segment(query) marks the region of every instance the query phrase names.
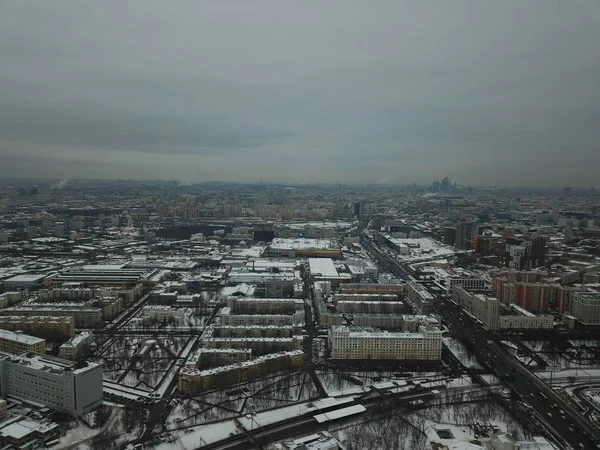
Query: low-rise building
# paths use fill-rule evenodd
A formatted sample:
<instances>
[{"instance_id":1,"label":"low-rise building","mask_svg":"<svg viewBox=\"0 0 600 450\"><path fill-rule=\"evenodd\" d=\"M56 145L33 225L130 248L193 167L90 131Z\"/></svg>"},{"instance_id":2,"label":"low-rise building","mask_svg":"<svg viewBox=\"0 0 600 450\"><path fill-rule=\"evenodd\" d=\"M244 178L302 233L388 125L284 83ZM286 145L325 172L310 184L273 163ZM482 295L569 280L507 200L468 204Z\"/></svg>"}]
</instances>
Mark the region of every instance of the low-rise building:
<instances>
[{"instance_id":1,"label":"low-rise building","mask_svg":"<svg viewBox=\"0 0 600 450\"><path fill-rule=\"evenodd\" d=\"M4 330L0 330L0 351L15 354L19 354L25 352L30 352L45 353L46 347L46 341L40 338L27 335L19 332L15 332Z\"/></svg>"},{"instance_id":2,"label":"low-rise building","mask_svg":"<svg viewBox=\"0 0 600 450\"><path fill-rule=\"evenodd\" d=\"M402 332L395 333L368 328L352 328L344 326L335 326L330 328L329 335L329 343L332 359L361 360L377 359L439 361L441 357L442 345L442 331L436 327L420 326L418 333Z\"/></svg>"}]
</instances>

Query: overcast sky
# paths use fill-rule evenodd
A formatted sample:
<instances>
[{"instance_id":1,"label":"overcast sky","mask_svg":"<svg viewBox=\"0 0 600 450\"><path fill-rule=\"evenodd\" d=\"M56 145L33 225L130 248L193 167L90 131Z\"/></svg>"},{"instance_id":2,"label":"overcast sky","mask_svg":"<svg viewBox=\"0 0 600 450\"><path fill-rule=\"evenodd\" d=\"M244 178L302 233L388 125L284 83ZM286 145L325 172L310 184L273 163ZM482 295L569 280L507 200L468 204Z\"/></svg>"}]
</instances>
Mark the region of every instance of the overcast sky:
<instances>
[{"instance_id":1,"label":"overcast sky","mask_svg":"<svg viewBox=\"0 0 600 450\"><path fill-rule=\"evenodd\" d=\"M460 184L589 186L600 184L600 2L595 0L307 1L247 1L0 0L0 176L93 178L175 179L193 181L365 182L424 183L447 175Z\"/></svg>"}]
</instances>

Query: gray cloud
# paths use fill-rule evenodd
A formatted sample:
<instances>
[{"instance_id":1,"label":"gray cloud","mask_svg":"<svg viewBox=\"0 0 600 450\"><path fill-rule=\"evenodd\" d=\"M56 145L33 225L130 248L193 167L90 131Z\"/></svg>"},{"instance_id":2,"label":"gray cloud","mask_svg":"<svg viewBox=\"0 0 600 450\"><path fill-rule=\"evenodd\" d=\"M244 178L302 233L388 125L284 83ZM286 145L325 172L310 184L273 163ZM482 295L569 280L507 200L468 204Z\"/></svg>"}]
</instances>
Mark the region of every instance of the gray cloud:
<instances>
[{"instance_id":1,"label":"gray cloud","mask_svg":"<svg viewBox=\"0 0 600 450\"><path fill-rule=\"evenodd\" d=\"M430 2L406 1L358 2L345 1L288 3L275 1L239 2L149 1L142 2L8 0L0 3L0 176L167 178L191 180L357 181L426 182L446 174L462 183L508 185L558 184L588 186L596 183L600 151L600 62L597 45L600 40L600 7L593 1L555 2L510 0L492 3L469 0Z\"/></svg>"}]
</instances>

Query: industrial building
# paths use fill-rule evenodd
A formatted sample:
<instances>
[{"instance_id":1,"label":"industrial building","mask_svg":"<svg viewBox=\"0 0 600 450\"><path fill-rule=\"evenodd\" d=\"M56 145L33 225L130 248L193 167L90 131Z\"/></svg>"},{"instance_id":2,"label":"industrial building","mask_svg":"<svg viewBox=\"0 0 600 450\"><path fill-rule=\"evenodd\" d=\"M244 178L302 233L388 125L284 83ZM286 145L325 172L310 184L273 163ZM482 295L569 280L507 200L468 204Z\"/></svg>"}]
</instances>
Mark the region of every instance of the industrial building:
<instances>
[{"instance_id":1,"label":"industrial building","mask_svg":"<svg viewBox=\"0 0 600 450\"><path fill-rule=\"evenodd\" d=\"M101 405L103 400L102 375L102 366L94 363L87 363L82 368L70 361L64 359L30 353L17 356L6 354L0 354L0 393L4 398L8 395L25 400L39 403L57 411L63 412L78 417Z\"/></svg>"}]
</instances>

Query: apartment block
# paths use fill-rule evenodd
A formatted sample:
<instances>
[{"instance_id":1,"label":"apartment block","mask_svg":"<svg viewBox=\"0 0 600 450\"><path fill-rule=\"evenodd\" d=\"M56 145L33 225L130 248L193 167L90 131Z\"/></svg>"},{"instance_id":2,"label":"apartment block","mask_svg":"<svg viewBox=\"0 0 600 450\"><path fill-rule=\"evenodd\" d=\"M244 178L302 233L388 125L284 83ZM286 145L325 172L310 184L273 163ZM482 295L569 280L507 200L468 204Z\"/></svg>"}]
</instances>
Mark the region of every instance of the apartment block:
<instances>
[{"instance_id":1,"label":"apartment block","mask_svg":"<svg viewBox=\"0 0 600 450\"><path fill-rule=\"evenodd\" d=\"M225 338L213 336L214 330L211 326L202 334L202 344L203 348L247 348L251 349L253 355L263 355L270 353L295 350L304 348L303 336L296 336L289 338L255 338L239 337Z\"/></svg>"},{"instance_id":2,"label":"apartment block","mask_svg":"<svg viewBox=\"0 0 600 450\"><path fill-rule=\"evenodd\" d=\"M59 316L55 317L47 316L0 316L0 329L11 331L21 331L29 335L53 341L64 341L74 337L75 333L74 324L74 319L71 317Z\"/></svg>"},{"instance_id":3,"label":"apartment block","mask_svg":"<svg viewBox=\"0 0 600 450\"><path fill-rule=\"evenodd\" d=\"M482 278L474 278L454 277L450 277L446 279L446 285L448 292L451 292L454 286L461 286L468 290L482 290L486 288L487 284L486 280Z\"/></svg>"},{"instance_id":4,"label":"apartment block","mask_svg":"<svg viewBox=\"0 0 600 450\"><path fill-rule=\"evenodd\" d=\"M183 309L173 308L169 306L161 305L147 305L142 308L141 315L145 318L150 318L155 319L159 321L170 319L175 321L179 323L183 322L185 318L185 312Z\"/></svg>"},{"instance_id":5,"label":"apartment block","mask_svg":"<svg viewBox=\"0 0 600 450\"><path fill-rule=\"evenodd\" d=\"M225 307L218 312L223 325L239 326L262 325L283 326L300 325L304 323L305 315L303 310L297 311L293 314L232 314L231 308Z\"/></svg>"},{"instance_id":6,"label":"apartment block","mask_svg":"<svg viewBox=\"0 0 600 450\"><path fill-rule=\"evenodd\" d=\"M299 367L303 365L305 361L305 356L304 352L300 350L296 350L265 355L252 360L231 365L202 370L187 368L181 369L178 378L178 388L183 394L193 395L212 389L221 388L252 380L282 370Z\"/></svg>"},{"instance_id":7,"label":"apartment block","mask_svg":"<svg viewBox=\"0 0 600 450\"><path fill-rule=\"evenodd\" d=\"M397 314L405 312L406 306L403 302L397 301L351 301L343 300L336 303L336 309L338 313L347 313L349 314L354 313L387 314Z\"/></svg>"},{"instance_id":8,"label":"apartment block","mask_svg":"<svg viewBox=\"0 0 600 450\"><path fill-rule=\"evenodd\" d=\"M6 354L0 354L0 394L4 397L8 395L42 404L52 409L78 417L101 405L103 400L102 375L102 366L94 363L87 363L84 367L80 367L71 361L59 358L30 353L17 356Z\"/></svg>"},{"instance_id":9,"label":"apartment block","mask_svg":"<svg viewBox=\"0 0 600 450\"><path fill-rule=\"evenodd\" d=\"M586 325L600 325L600 292L578 292L573 294L571 311L571 315L576 317L581 324Z\"/></svg>"},{"instance_id":10,"label":"apartment block","mask_svg":"<svg viewBox=\"0 0 600 450\"><path fill-rule=\"evenodd\" d=\"M341 284L339 288L341 294L377 294L384 295L382 294L404 295L407 286L403 284L378 284L356 283L348 283L346 284Z\"/></svg>"},{"instance_id":11,"label":"apartment block","mask_svg":"<svg viewBox=\"0 0 600 450\"><path fill-rule=\"evenodd\" d=\"M416 282L412 282L407 285L407 290L406 299L408 303L413 309L416 314L426 314L430 312L434 298L427 290L424 286Z\"/></svg>"},{"instance_id":12,"label":"apartment block","mask_svg":"<svg viewBox=\"0 0 600 450\"><path fill-rule=\"evenodd\" d=\"M19 332L15 332L4 330L0 330L0 352L5 352L13 354L20 354L24 352L30 352L45 353L46 347L46 341L43 339L27 335Z\"/></svg>"},{"instance_id":13,"label":"apartment block","mask_svg":"<svg viewBox=\"0 0 600 450\"><path fill-rule=\"evenodd\" d=\"M463 308L483 322L484 325L489 329L494 330L498 328L499 308L499 300L483 293L470 292L459 286L455 286L453 289L453 300Z\"/></svg>"},{"instance_id":14,"label":"apartment block","mask_svg":"<svg viewBox=\"0 0 600 450\"><path fill-rule=\"evenodd\" d=\"M299 310L303 310L304 306L303 300L289 299L263 298L248 298L228 297L225 304L237 314L292 314Z\"/></svg>"},{"instance_id":15,"label":"apartment block","mask_svg":"<svg viewBox=\"0 0 600 450\"><path fill-rule=\"evenodd\" d=\"M291 326L277 326L269 325L265 326L261 325L239 326L223 325L211 327L213 331L212 336L215 337L233 338L244 337L261 337L265 338L284 337L291 338L294 334L294 328Z\"/></svg>"},{"instance_id":16,"label":"apartment block","mask_svg":"<svg viewBox=\"0 0 600 450\"><path fill-rule=\"evenodd\" d=\"M59 348L59 354L61 358L72 360L77 360L85 351L91 343L93 339L93 332L85 331L79 334L63 344Z\"/></svg>"},{"instance_id":17,"label":"apartment block","mask_svg":"<svg viewBox=\"0 0 600 450\"><path fill-rule=\"evenodd\" d=\"M73 317L76 327L92 327L102 322L102 310L99 308L90 308L76 303L72 304L63 303L59 304L39 304L31 303L31 304L15 306L0 310L0 315L7 316L51 316L55 317L60 316L68 316Z\"/></svg>"},{"instance_id":18,"label":"apartment block","mask_svg":"<svg viewBox=\"0 0 600 450\"><path fill-rule=\"evenodd\" d=\"M332 359L367 360L371 359L439 361L441 357L442 345L442 332L439 328L422 326L417 333L400 332L396 333L377 330L373 328L352 328L344 326L334 326L329 329L329 343Z\"/></svg>"}]
</instances>

